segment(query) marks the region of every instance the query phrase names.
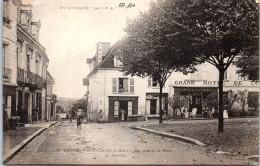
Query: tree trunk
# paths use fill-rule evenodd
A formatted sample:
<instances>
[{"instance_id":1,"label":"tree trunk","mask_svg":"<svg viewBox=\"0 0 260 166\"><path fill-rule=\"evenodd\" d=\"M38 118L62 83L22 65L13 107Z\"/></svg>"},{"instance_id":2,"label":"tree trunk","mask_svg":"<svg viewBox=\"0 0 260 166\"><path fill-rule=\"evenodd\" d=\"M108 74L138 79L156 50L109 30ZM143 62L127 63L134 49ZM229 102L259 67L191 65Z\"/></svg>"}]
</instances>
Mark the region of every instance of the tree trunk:
<instances>
[{"instance_id":1,"label":"tree trunk","mask_svg":"<svg viewBox=\"0 0 260 166\"><path fill-rule=\"evenodd\" d=\"M219 121L218 132L224 132L224 126L223 111L223 86L224 74L225 70L223 68L219 68Z\"/></svg>"},{"instance_id":2,"label":"tree trunk","mask_svg":"<svg viewBox=\"0 0 260 166\"><path fill-rule=\"evenodd\" d=\"M160 84L160 88L159 101L159 114L160 112L159 120L159 124L162 124L163 121L162 116L163 112L162 107L162 90L163 86L162 83L158 83Z\"/></svg>"}]
</instances>

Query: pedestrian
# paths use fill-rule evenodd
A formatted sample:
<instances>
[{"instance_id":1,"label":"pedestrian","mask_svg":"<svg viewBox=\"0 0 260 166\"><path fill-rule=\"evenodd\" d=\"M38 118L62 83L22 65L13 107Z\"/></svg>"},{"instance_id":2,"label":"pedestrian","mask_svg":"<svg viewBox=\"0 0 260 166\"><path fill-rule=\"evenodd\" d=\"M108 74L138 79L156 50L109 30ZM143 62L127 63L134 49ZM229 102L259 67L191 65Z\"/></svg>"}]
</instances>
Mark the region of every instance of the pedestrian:
<instances>
[{"instance_id":1,"label":"pedestrian","mask_svg":"<svg viewBox=\"0 0 260 166\"><path fill-rule=\"evenodd\" d=\"M83 122L81 122L83 119L83 110L81 106L79 106L77 110L77 128L81 129L81 123Z\"/></svg>"},{"instance_id":2,"label":"pedestrian","mask_svg":"<svg viewBox=\"0 0 260 166\"><path fill-rule=\"evenodd\" d=\"M4 119L3 124L3 129L4 131L9 129L9 122L8 117L7 108L5 104L3 104L3 121Z\"/></svg>"},{"instance_id":3,"label":"pedestrian","mask_svg":"<svg viewBox=\"0 0 260 166\"><path fill-rule=\"evenodd\" d=\"M181 109L181 119L184 119L184 114L185 108L183 106Z\"/></svg>"}]
</instances>

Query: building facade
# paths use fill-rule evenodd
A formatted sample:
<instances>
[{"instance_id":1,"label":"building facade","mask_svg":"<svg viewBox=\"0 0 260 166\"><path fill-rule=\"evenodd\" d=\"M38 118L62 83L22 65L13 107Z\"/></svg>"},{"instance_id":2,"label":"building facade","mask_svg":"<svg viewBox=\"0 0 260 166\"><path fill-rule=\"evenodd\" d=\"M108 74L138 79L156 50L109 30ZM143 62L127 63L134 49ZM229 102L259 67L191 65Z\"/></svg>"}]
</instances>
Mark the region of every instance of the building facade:
<instances>
[{"instance_id":1,"label":"building facade","mask_svg":"<svg viewBox=\"0 0 260 166\"><path fill-rule=\"evenodd\" d=\"M56 118L57 113L56 110L57 97L54 93L53 95L53 90L54 80L50 73L48 71L47 73L47 90L46 107L46 120L48 121L55 120Z\"/></svg>"},{"instance_id":2,"label":"building facade","mask_svg":"<svg viewBox=\"0 0 260 166\"><path fill-rule=\"evenodd\" d=\"M159 88L158 83L154 82L152 78L145 78L126 76L120 71L122 68L122 56L120 50L121 45L122 47L122 42L120 41L113 46L109 49L103 61L93 69L92 68L93 63L97 63L94 61L87 61L88 66L92 69L90 73L87 77L86 85L88 86L88 103L89 101L88 116L89 120L100 120L113 122L118 121L128 121L135 120L144 119L144 116L151 117L159 117ZM168 98L167 88L163 88L164 93L163 96L163 109L168 110L167 100Z\"/></svg>"},{"instance_id":3,"label":"building facade","mask_svg":"<svg viewBox=\"0 0 260 166\"><path fill-rule=\"evenodd\" d=\"M48 57L47 57L45 48L39 43L39 33L41 25L40 21L33 21L32 9L33 5L24 5L21 0L4 0L3 11L5 13L3 25L3 76L4 80L3 87L3 101L7 106L9 118L12 116L20 116L20 122L25 123L30 123L37 121L46 120L46 108L47 86L47 69L49 61Z\"/></svg>"},{"instance_id":4,"label":"building facade","mask_svg":"<svg viewBox=\"0 0 260 166\"><path fill-rule=\"evenodd\" d=\"M121 72L122 64L122 54L120 50L123 43L119 41L109 49L103 61L94 67L97 62L95 61L96 57L86 60L91 72L84 80L85 85L87 85L89 106L88 111L88 116L89 120L102 120L111 122L126 121L148 118L159 118L159 84L150 77L145 78L126 76ZM191 112L192 108L197 108L197 114L203 114L203 108L210 106L208 99L211 94L218 94L218 70L210 64L206 63L196 66L197 72L186 75L179 72L173 72L166 82L163 91L163 100L162 108L168 118L172 118L177 114L176 109L185 108ZM225 104L230 105L229 108L232 110L234 103L238 102L240 92L246 95L245 100L253 100L248 98L251 94L259 92L259 81L248 80L236 74L237 68L233 63L225 73L224 88ZM230 93L237 94L233 101L229 103L228 100ZM248 107L253 107L247 104L252 102L246 101L245 107L245 111L248 111ZM217 96L215 98L217 101Z\"/></svg>"}]
</instances>

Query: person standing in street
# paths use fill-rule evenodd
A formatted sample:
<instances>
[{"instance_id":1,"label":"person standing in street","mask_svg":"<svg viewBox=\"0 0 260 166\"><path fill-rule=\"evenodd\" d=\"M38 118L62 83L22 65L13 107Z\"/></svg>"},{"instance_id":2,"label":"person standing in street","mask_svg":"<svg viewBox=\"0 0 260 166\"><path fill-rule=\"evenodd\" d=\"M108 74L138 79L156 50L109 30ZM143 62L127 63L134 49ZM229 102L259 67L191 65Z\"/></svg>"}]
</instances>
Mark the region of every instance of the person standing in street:
<instances>
[{"instance_id":1,"label":"person standing in street","mask_svg":"<svg viewBox=\"0 0 260 166\"><path fill-rule=\"evenodd\" d=\"M83 110L81 106L79 106L77 110L77 128L81 129L81 123L83 122L81 122L83 119Z\"/></svg>"}]
</instances>

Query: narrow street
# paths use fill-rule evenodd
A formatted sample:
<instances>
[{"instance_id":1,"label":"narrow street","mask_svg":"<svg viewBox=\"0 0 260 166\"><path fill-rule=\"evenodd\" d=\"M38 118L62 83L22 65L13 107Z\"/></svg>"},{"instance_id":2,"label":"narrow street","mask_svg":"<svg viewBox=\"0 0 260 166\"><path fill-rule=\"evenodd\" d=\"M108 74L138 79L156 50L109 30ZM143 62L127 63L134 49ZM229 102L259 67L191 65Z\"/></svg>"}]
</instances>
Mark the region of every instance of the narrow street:
<instances>
[{"instance_id":1,"label":"narrow street","mask_svg":"<svg viewBox=\"0 0 260 166\"><path fill-rule=\"evenodd\" d=\"M76 122L70 123L67 121L60 122L46 130L33 140L27 145L6 164L246 164L245 161L226 158L225 155L206 153L204 149L200 147L172 139L159 136L131 129L129 127L141 122L109 123L99 123L82 124L82 129L77 129Z\"/></svg>"}]
</instances>

